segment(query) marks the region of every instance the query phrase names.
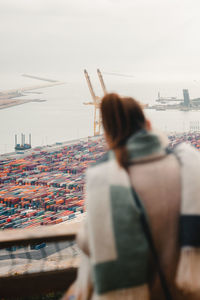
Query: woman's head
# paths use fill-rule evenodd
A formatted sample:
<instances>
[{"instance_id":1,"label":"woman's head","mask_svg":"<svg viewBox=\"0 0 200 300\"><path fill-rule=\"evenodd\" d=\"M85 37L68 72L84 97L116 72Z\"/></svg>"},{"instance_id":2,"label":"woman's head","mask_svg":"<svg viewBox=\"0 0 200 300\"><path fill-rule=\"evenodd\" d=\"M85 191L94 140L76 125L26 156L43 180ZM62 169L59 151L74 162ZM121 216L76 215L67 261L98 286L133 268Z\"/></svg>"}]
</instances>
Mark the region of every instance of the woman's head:
<instances>
[{"instance_id":1,"label":"woman's head","mask_svg":"<svg viewBox=\"0 0 200 300\"><path fill-rule=\"evenodd\" d=\"M107 142L110 148L115 150L115 151L119 164L124 167L127 161L127 152L125 146L127 139L138 131L147 127L147 121L144 115L143 110L141 106L137 101L130 97L121 97L116 94L112 93L104 96L101 102L100 108L101 112L102 122Z\"/></svg>"}]
</instances>

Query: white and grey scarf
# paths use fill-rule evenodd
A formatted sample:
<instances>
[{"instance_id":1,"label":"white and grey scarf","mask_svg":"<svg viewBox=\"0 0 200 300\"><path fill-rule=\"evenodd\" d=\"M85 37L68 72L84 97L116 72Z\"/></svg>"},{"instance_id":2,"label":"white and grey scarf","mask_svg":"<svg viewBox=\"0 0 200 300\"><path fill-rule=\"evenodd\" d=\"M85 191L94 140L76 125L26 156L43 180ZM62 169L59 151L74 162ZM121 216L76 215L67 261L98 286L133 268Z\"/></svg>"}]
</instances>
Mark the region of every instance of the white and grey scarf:
<instances>
[{"instance_id":1,"label":"white and grey scarf","mask_svg":"<svg viewBox=\"0 0 200 300\"><path fill-rule=\"evenodd\" d=\"M141 211L136 202L128 174L124 169L119 166L112 151L110 151L105 156L103 160L88 170L86 178L87 186L87 201L89 242L93 276L93 281L95 292L100 295L106 293L116 290L121 290L127 288L132 288L135 299L140 300L145 300L149 299L148 279L148 262L149 246L140 221ZM180 216L180 242L181 252L177 275L177 283L179 287L188 291L195 291L200 288L200 229L200 187L199 183L200 177L200 154L194 149L188 145L182 144L177 147L174 152L180 162L181 168L182 190L182 200ZM166 149L161 140L159 135L143 130L129 139L127 145L130 161L134 161L167 155Z\"/></svg>"}]
</instances>

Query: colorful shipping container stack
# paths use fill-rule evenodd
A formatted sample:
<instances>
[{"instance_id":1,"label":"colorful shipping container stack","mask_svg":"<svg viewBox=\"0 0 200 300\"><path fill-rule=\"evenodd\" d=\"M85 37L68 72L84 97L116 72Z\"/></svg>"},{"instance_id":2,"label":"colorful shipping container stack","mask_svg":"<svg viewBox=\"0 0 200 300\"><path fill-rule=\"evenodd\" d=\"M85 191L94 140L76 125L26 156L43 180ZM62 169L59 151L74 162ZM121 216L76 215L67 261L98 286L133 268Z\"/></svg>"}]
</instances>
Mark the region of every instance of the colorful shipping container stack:
<instances>
[{"instance_id":1,"label":"colorful shipping container stack","mask_svg":"<svg viewBox=\"0 0 200 300\"><path fill-rule=\"evenodd\" d=\"M48 225L57 224L74 218L79 214L84 212L84 174L87 166L93 164L104 155L104 142L102 137L98 138L65 145L58 147L50 147L46 149L39 148L31 150L31 154L25 155L21 158L13 158L9 157L0 161L0 229L13 228L27 228L42 225Z\"/></svg>"},{"instance_id":2,"label":"colorful shipping container stack","mask_svg":"<svg viewBox=\"0 0 200 300\"><path fill-rule=\"evenodd\" d=\"M200 133L198 132L188 132L186 133L178 133L172 134L168 136L170 143L170 147L173 148L179 144L183 142L186 143L190 144L195 147L195 148L199 150L200 148Z\"/></svg>"}]
</instances>

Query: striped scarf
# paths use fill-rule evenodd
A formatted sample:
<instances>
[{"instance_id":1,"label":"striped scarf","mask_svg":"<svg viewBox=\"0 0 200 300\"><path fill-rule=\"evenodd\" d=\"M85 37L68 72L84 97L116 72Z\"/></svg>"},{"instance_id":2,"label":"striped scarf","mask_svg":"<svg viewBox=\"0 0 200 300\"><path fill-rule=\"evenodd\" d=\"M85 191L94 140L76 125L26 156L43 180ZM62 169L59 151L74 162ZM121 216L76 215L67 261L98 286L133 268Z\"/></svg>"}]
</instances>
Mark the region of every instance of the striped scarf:
<instances>
[{"instance_id":1,"label":"striped scarf","mask_svg":"<svg viewBox=\"0 0 200 300\"><path fill-rule=\"evenodd\" d=\"M109 151L101 162L88 169L86 178L87 186L87 201L89 240L94 286L95 293L102 295L111 291L132 288L133 292L133 299L141 300L145 300L149 299L148 277L148 268L149 246L141 224L141 211L137 204L137 200L134 194L139 198L131 185L128 173L118 165L113 152ZM198 195L200 195L200 188L198 184L200 177L200 156L198 152L186 144L182 144L177 147L174 152L180 162L181 168L182 190L182 200L180 216L180 241L181 252L177 275L177 284L181 288L193 291L200 288L200 282L198 275L200 264L198 245L200 245L200 236L197 229L200 228L200 201L198 201ZM130 138L127 143L127 147L131 164L133 162L161 157L167 155L165 146L158 135L154 133L143 130Z\"/></svg>"}]
</instances>

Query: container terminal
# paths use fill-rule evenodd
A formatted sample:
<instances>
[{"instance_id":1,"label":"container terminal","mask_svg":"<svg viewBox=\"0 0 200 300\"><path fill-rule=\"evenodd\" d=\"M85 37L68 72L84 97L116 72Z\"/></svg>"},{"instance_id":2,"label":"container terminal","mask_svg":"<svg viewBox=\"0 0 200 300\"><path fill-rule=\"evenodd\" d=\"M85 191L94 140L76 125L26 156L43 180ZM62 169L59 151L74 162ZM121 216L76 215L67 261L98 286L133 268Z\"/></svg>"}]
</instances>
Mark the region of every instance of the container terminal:
<instances>
[{"instance_id":1,"label":"container terminal","mask_svg":"<svg viewBox=\"0 0 200 300\"><path fill-rule=\"evenodd\" d=\"M86 168L101 158L105 152L105 144L102 136L89 138L63 144L59 143L51 147L40 147L29 150L24 155L14 154L0 157L0 229L15 228L28 228L32 227L57 224L74 219L84 212L84 176ZM187 133L177 133L169 135L169 144L171 148L182 142L191 143L195 148L200 149L200 132L191 132Z\"/></svg>"},{"instance_id":2,"label":"container terminal","mask_svg":"<svg viewBox=\"0 0 200 300\"><path fill-rule=\"evenodd\" d=\"M200 132L199 130L197 131L191 132L175 133L168 135L169 143L169 147L172 149L179 144L184 142L190 144L198 150L200 150Z\"/></svg>"},{"instance_id":3,"label":"container terminal","mask_svg":"<svg viewBox=\"0 0 200 300\"><path fill-rule=\"evenodd\" d=\"M58 143L52 147L40 148L40 147L29 150L24 154L13 154L0 157L0 229L15 228L26 228L35 227L41 225L51 225L60 223L75 218L79 215L84 212L84 176L85 170L89 165L94 163L104 155L104 142L102 137L101 137L89 138L65 144Z\"/></svg>"}]
</instances>

